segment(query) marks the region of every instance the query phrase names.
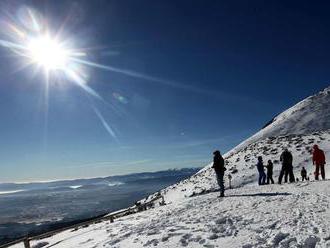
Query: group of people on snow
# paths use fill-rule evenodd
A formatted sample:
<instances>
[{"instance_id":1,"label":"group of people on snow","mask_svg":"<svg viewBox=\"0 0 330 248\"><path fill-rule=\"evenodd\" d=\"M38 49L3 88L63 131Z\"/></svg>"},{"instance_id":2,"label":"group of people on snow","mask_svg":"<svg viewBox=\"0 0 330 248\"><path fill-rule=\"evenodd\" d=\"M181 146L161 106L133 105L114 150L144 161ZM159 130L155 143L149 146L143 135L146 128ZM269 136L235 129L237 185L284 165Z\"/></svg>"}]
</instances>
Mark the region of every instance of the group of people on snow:
<instances>
[{"instance_id":1,"label":"group of people on snow","mask_svg":"<svg viewBox=\"0 0 330 248\"><path fill-rule=\"evenodd\" d=\"M284 176L284 181L286 184L289 178L289 183L295 182L296 180L293 171L293 157L291 152L286 148L285 148L280 157L280 160L282 164L280 174L278 179L278 183L281 184ZM224 175L226 170L225 166L225 162L219 150L213 151L213 168L215 172L217 181L220 188L220 197L223 197L225 189L224 186ZM258 156L258 161L256 166L259 174L258 185L270 184L270 183L274 184L273 173L273 162L269 159L266 166L264 165L262 156ZM319 148L318 145L313 145L313 153L312 157L313 165L315 165L315 173L314 171L315 180L319 180L319 175L321 174L322 179L325 180L325 164L326 164L324 151ZM302 181L309 180L306 169L303 166L301 172ZM267 175L265 172L265 167L267 170Z\"/></svg>"},{"instance_id":2,"label":"group of people on snow","mask_svg":"<svg viewBox=\"0 0 330 248\"><path fill-rule=\"evenodd\" d=\"M281 184L284 175L284 180L285 184L289 179L290 184L291 183L296 181L293 171L293 167L292 163L293 161L293 157L290 151L286 148L283 152L280 157L280 161L282 162L282 166L278 180L278 183ZM313 155L312 157L313 165L315 165L315 170L314 174L315 176L315 180L319 180L319 175L321 170L322 179L325 179L325 172L324 165L326 164L324 151L319 148L318 145L313 145ZM268 160L267 166L263 165L263 161L260 155L258 158L257 168L259 173L259 182L258 180L259 185L274 183L274 181L272 177L273 173L273 164L271 160ZM302 181L309 180L305 167L302 167L301 174ZM264 171L265 167L267 168L267 176Z\"/></svg>"},{"instance_id":3,"label":"group of people on snow","mask_svg":"<svg viewBox=\"0 0 330 248\"><path fill-rule=\"evenodd\" d=\"M268 160L268 162L266 166L264 166L262 157L260 155L258 158L257 169L259 173L259 177L258 184L260 185L265 184L269 184L270 182L273 184L274 184L273 175L273 164L271 160ZM267 168L267 174L265 174L264 169L265 168Z\"/></svg>"}]
</instances>

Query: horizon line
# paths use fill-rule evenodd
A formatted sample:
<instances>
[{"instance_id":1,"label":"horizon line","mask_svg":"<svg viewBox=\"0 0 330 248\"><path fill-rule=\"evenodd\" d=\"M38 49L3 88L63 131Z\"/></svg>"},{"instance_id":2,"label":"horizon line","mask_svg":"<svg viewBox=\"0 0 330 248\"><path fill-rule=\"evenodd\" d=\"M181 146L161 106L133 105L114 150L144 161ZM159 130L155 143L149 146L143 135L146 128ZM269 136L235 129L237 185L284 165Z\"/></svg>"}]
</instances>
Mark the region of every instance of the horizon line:
<instances>
[{"instance_id":1,"label":"horizon line","mask_svg":"<svg viewBox=\"0 0 330 248\"><path fill-rule=\"evenodd\" d=\"M0 185L5 184L22 184L41 183L48 183L64 181L84 180L97 179L103 179L109 177L121 176L125 176L137 174L150 173L154 173L166 171L181 170L188 169L201 168L205 168L202 166L195 166L197 167L191 166L193 167L171 168L160 170L148 171L140 172L135 172L123 174L117 174L105 176L93 177L74 178L60 179L38 180L26 181L21 181L1 182L0 180Z\"/></svg>"}]
</instances>

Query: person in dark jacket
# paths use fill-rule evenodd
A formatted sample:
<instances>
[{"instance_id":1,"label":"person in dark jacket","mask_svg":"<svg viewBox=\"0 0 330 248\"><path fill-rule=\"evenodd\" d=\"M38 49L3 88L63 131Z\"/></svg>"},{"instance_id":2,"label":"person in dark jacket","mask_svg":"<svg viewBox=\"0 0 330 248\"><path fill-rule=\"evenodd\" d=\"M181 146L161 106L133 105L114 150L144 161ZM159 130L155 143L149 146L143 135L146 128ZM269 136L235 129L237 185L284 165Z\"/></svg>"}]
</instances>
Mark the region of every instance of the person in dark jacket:
<instances>
[{"instance_id":1,"label":"person in dark jacket","mask_svg":"<svg viewBox=\"0 0 330 248\"><path fill-rule=\"evenodd\" d=\"M273 164L271 160L268 160L268 163L266 167L267 169L267 182L265 183L270 184L270 181L273 185L274 184L273 175Z\"/></svg>"},{"instance_id":2,"label":"person in dark jacket","mask_svg":"<svg viewBox=\"0 0 330 248\"><path fill-rule=\"evenodd\" d=\"M303 166L301 172L302 181L306 180L307 182L307 172L305 168Z\"/></svg>"},{"instance_id":3,"label":"person in dark jacket","mask_svg":"<svg viewBox=\"0 0 330 248\"><path fill-rule=\"evenodd\" d=\"M265 171L264 173L264 168L263 161L261 156L258 157L257 169L259 173L259 178L258 183L259 185L263 185L265 184L266 176Z\"/></svg>"},{"instance_id":4,"label":"person in dark jacket","mask_svg":"<svg viewBox=\"0 0 330 248\"><path fill-rule=\"evenodd\" d=\"M315 165L315 180L319 180L319 170L321 170L321 175L323 180L325 180L325 171L324 166L326 162L325 160L325 156L324 151L319 148L318 145L314 145L313 148L313 165Z\"/></svg>"},{"instance_id":5,"label":"person in dark jacket","mask_svg":"<svg viewBox=\"0 0 330 248\"><path fill-rule=\"evenodd\" d=\"M217 181L220 188L220 197L224 197L224 190L225 192L224 185L224 174L226 169L225 166L225 162L219 150L217 150L213 152L214 157L213 160L213 164L212 168L214 168L216 175Z\"/></svg>"},{"instance_id":6,"label":"person in dark jacket","mask_svg":"<svg viewBox=\"0 0 330 248\"><path fill-rule=\"evenodd\" d=\"M283 176L285 176L285 184L287 181L289 175L289 180L291 183L296 181L293 173L293 164L292 166L293 158L291 152L289 152L287 148L283 151L283 152L280 157L280 161L282 162L282 166L280 174L278 183L281 184Z\"/></svg>"}]
</instances>

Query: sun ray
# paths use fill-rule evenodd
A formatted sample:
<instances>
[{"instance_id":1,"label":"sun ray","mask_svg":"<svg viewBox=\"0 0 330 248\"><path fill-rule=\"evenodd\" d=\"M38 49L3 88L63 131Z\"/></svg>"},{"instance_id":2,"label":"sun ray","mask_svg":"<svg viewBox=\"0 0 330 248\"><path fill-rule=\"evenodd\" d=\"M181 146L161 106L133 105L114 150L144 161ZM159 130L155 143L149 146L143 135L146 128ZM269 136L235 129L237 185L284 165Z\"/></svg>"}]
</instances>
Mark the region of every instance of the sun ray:
<instances>
[{"instance_id":1,"label":"sun ray","mask_svg":"<svg viewBox=\"0 0 330 248\"><path fill-rule=\"evenodd\" d=\"M45 75L44 94L44 112L43 110L44 116L44 122L43 139L43 143L45 152L47 151L48 143L48 123L49 105L49 73L45 71L44 73Z\"/></svg>"},{"instance_id":2,"label":"sun ray","mask_svg":"<svg viewBox=\"0 0 330 248\"><path fill-rule=\"evenodd\" d=\"M168 80L152 76L138 72L130 70L118 68L112 66L106 65L101 64L90 61L85 60L75 57L70 59L78 63L105 70L110 71L132 77L146 80L151 82L155 82L164 85L196 93L201 94L210 95L214 95L215 93L214 92L189 85L184 84L173 81Z\"/></svg>"},{"instance_id":3,"label":"sun ray","mask_svg":"<svg viewBox=\"0 0 330 248\"><path fill-rule=\"evenodd\" d=\"M99 110L93 105L92 104L93 110L95 113L97 117L98 117L106 131L108 132L110 136L116 140L118 144L118 140L116 135L114 131L105 119Z\"/></svg>"},{"instance_id":4,"label":"sun ray","mask_svg":"<svg viewBox=\"0 0 330 248\"><path fill-rule=\"evenodd\" d=\"M44 115L45 131L45 141L48 127L49 96L52 83L61 81L61 83L70 82L82 89L88 97L90 96L102 102L116 114L123 114L119 107L109 103L97 92L87 84L89 80L88 69L95 68L149 81L160 84L181 89L199 93L209 93L198 88L173 81L167 80L130 70L117 68L112 66L96 63L88 59L90 53L100 50L100 46L85 48L78 48L74 47L73 37L63 37L65 34L65 27L71 18L69 14L56 33L48 27L48 22L36 11L26 6L19 9L18 14L18 20L16 23L14 15L8 15L10 20L6 20L0 24L4 24L4 28L0 31L6 38L0 37L0 46L7 48L14 54L22 58L22 65L17 67L19 71L35 65L35 73L43 71L45 80L44 84L45 90L44 95L45 117ZM93 110L107 132L117 141L117 137L115 131L106 120L98 109L91 103ZM117 94L112 94L115 99L123 104L127 103L124 97ZM105 48L110 46L101 46Z\"/></svg>"}]
</instances>

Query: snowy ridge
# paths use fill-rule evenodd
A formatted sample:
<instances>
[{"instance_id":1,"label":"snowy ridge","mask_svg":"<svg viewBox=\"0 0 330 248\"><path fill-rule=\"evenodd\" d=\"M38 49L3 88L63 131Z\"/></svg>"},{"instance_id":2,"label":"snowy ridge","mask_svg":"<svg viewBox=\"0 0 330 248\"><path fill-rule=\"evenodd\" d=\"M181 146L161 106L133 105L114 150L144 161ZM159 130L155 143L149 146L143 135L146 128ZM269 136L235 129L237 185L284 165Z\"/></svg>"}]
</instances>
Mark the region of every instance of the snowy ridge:
<instances>
[{"instance_id":1,"label":"snowy ridge","mask_svg":"<svg viewBox=\"0 0 330 248\"><path fill-rule=\"evenodd\" d=\"M273 121L268 125L233 149L232 152L238 151L243 148L247 145L255 142L259 140L274 136L281 136L297 134L310 134L317 131L326 130L330 129L330 87L327 88L315 95L309 97L301 101L292 107L275 117Z\"/></svg>"}]
</instances>

